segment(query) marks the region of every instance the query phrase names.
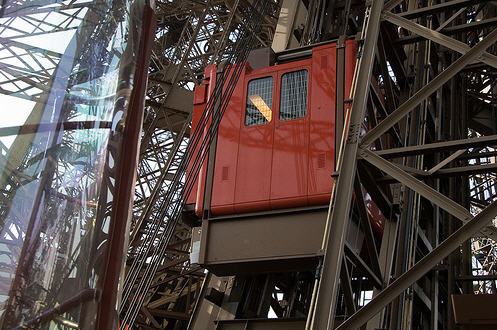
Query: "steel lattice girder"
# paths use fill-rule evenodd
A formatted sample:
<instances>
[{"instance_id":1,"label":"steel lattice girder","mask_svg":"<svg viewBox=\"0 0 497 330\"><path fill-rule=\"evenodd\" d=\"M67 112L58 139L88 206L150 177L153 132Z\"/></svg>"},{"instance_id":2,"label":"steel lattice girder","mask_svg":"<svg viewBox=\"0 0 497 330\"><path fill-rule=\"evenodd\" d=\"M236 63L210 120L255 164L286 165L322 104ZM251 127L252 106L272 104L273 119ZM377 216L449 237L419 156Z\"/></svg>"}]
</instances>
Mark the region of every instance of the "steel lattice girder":
<instances>
[{"instance_id":1,"label":"steel lattice girder","mask_svg":"<svg viewBox=\"0 0 497 330\"><path fill-rule=\"evenodd\" d=\"M351 192L351 181L354 176L356 158L362 158L371 163L382 171L419 193L435 204L447 210L467 223L397 280L383 290L368 304L341 325L340 329L354 329L361 326L396 296L402 292L461 244L474 235L476 231L496 217L494 203L470 221L471 213L466 208L442 195L433 189L417 180L393 164L376 155L383 154L393 157L402 157L395 152L400 150L381 150L374 153L367 150L373 142L382 136L392 127L399 124L400 120L434 93L469 64L478 59L493 67L495 56L487 53L486 49L493 45L497 39L497 34L495 30L491 32L482 40L472 47L403 18L419 17L427 13L431 14L450 6L468 6L467 2L455 1L424 9L413 10L407 13L395 14L388 11L396 7L402 1L392 1L387 4L381 16L387 20L463 54L449 66L410 97L395 110L390 113L360 139L360 156L357 148L360 126L364 119L365 107L360 101L366 97L361 92L364 86L369 85L369 79L365 79L368 69L359 67L359 77L363 71L364 77L358 79L358 84L354 100L347 138L343 155L343 161L348 166L339 168L339 177L337 185L337 197L333 206L333 211L330 221L329 238L322 279L334 284L318 296L317 316L318 328L333 328L335 305L327 302L335 296L338 289L338 272L341 266L340 262L346 225L336 225L344 223L350 207L347 201ZM428 177L464 153L474 141L466 140L446 143L454 145L461 144L458 152L442 161L424 174ZM368 38L377 39L376 34L366 36L361 61L364 61L364 56L371 56L371 61L375 53L369 52ZM435 145L404 147L406 151L412 152L431 149ZM493 145L492 137L483 137L482 145ZM328 296L325 306L319 306L319 299L324 295ZM493 235L496 228L492 226L483 232L487 235ZM335 276L331 276L327 271L327 266L335 269ZM328 317L325 311L319 311L329 308ZM467 229L470 233L460 236ZM380 302L388 295L388 301ZM378 3L375 13L380 11ZM340 192L342 184L345 190ZM336 233L337 228L343 231ZM476 226L469 230L470 225ZM357 112L354 118L354 108ZM378 25L380 19L376 17ZM491 166L487 170L494 170ZM331 260L328 254L333 255ZM430 261L430 266L425 265ZM356 103L360 104L353 108Z\"/></svg>"}]
</instances>

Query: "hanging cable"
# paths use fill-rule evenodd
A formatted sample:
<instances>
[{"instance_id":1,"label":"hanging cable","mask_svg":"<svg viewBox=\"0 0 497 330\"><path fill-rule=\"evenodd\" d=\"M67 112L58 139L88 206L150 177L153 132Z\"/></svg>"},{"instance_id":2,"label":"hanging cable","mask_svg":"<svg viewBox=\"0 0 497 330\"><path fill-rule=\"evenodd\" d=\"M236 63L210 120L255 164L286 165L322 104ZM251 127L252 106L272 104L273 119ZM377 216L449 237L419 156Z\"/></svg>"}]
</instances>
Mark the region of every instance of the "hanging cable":
<instances>
[{"instance_id":1,"label":"hanging cable","mask_svg":"<svg viewBox=\"0 0 497 330\"><path fill-rule=\"evenodd\" d=\"M168 188L166 195L162 200L158 208L159 212L152 215L149 230L144 235L142 248L137 248L135 258L125 277L121 308L121 313L127 308L121 320L123 327L132 326L145 299L151 284L164 255L175 228L179 220L186 198L194 187L195 181L208 154L209 148L217 133L221 119L227 107L239 77L245 66L245 62L252 47L256 43L255 37L261 27L262 20L268 7L268 1L258 0L248 8L246 15L242 15L245 19L239 30L234 51L227 60L228 64L216 78L216 84L212 94L200 119L197 127L206 129L196 129L191 138L185 156L181 161ZM184 178L188 164L193 164L188 177Z\"/></svg>"}]
</instances>

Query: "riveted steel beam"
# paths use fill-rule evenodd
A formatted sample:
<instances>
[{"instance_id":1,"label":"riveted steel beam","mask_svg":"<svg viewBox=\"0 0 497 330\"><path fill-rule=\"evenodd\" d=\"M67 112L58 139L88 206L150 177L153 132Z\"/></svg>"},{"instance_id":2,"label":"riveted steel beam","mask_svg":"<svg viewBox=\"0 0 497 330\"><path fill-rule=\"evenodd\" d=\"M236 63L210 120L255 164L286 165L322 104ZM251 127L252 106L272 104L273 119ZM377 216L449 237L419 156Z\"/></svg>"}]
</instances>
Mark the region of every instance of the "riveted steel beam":
<instances>
[{"instance_id":1,"label":"riveted steel beam","mask_svg":"<svg viewBox=\"0 0 497 330\"><path fill-rule=\"evenodd\" d=\"M379 30L381 12L383 5L383 0L373 1L369 10L369 18L365 32L365 37L362 55L359 64L357 84L351 111L347 137L343 151L343 156L339 161L339 175L336 188L336 196L340 196L335 201L330 217L326 248L323 265L323 270L318 290L316 311L314 317L315 321L313 327L315 329L333 329L336 300L336 295L338 291L340 272L344 249L345 235L347 227L357 163L356 162L360 129L365 115L375 51Z\"/></svg>"},{"instance_id":2,"label":"riveted steel beam","mask_svg":"<svg viewBox=\"0 0 497 330\"><path fill-rule=\"evenodd\" d=\"M364 159L384 172L387 173L397 180L427 199L442 209L464 222L468 222L472 215L467 209L424 183L420 181L410 174L404 171L394 164L383 159L370 150L365 149L361 149L360 154ZM495 231L489 228L481 234L484 236L488 235L495 238Z\"/></svg>"},{"instance_id":3,"label":"riveted steel beam","mask_svg":"<svg viewBox=\"0 0 497 330\"><path fill-rule=\"evenodd\" d=\"M464 43L453 38L447 36L439 32L432 30L393 13L389 12L384 12L383 16L387 21L404 28L427 39L431 40L437 43L462 54L466 53L472 48ZM489 54L488 52L483 52L479 58L483 62L497 69L497 56Z\"/></svg>"},{"instance_id":4,"label":"riveted steel beam","mask_svg":"<svg viewBox=\"0 0 497 330\"><path fill-rule=\"evenodd\" d=\"M401 105L378 125L367 133L363 138L360 145L369 145L387 131L391 127L411 111L415 109L419 104L438 89L460 71L468 64L472 63L476 59L489 47L497 41L497 28L465 54L453 63L405 102Z\"/></svg>"},{"instance_id":5,"label":"riveted steel beam","mask_svg":"<svg viewBox=\"0 0 497 330\"><path fill-rule=\"evenodd\" d=\"M437 13L450 9L456 9L469 6L474 5L478 3L488 2L490 0L454 0L452 1L445 2L438 4L434 5L420 8L408 11L401 14L404 18L414 18Z\"/></svg>"},{"instance_id":6,"label":"riveted steel beam","mask_svg":"<svg viewBox=\"0 0 497 330\"><path fill-rule=\"evenodd\" d=\"M491 135L489 136L485 136L473 138L432 143L428 144L404 147L375 151L376 154L384 158L392 158L437 152L441 152L464 149L467 148L474 148L488 146L492 146L497 144L497 135Z\"/></svg>"},{"instance_id":7,"label":"riveted steel beam","mask_svg":"<svg viewBox=\"0 0 497 330\"><path fill-rule=\"evenodd\" d=\"M491 204L481 212L461 227L450 236L431 252L424 257L409 270L403 274L378 294L375 298L336 328L337 330L358 329L408 287L420 278L439 263L442 259L446 257L463 243L474 235L497 216L497 201Z\"/></svg>"},{"instance_id":8,"label":"riveted steel beam","mask_svg":"<svg viewBox=\"0 0 497 330\"><path fill-rule=\"evenodd\" d=\"M444 195L440 193L401 169L394 164L388 161L383 159L370 150L362 149L360 153L363 159L364 159L384 172L390 175L397 180L418 193L462 221L466 221L471 218L471 214L468 210Z\"/></svg>"}]
</instances>

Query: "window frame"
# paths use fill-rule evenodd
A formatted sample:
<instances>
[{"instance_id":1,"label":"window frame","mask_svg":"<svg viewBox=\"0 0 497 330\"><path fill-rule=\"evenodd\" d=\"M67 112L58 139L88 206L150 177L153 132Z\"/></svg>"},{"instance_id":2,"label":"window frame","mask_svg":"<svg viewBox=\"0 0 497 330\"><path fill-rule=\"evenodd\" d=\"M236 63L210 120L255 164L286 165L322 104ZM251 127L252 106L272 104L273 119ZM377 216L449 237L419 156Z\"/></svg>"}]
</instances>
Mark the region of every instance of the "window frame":
<instances>
[{"instance_id":1,"label":"window frame","mask_svg":"<svg viewBox=\"0 0 497 330\"><path fill-rule=\"evenodd\" d=\"M243 116L243 127L255 127L267 125L272 123L275 119L274 115L275 111L275 94L277 90L277 84L274 83L277 81L277 76L276 78L274 72L264 72L259 75L251 77L247 77L244 84L244 100L243 98L244 106L244 111L242 112ZM248 125L246 121L247 119L248 100L249 94L248 96L249 90L249 84L253 81L261 79L265 79L266 78L272 78L272 92L271 105L267 104L271 110L271 120L266 122L264 123Z\"/></svg>"},{"instance_id":2,"label":"window frame","mask_svg":"<svg viewBox=\"0 0 497 330\"><path fill-rule=\"evenodd\" d=\"M300 66L291 68L279 72L278 87L279 100L278 101L278 121L282 123L300 119L304 118L308 115L309 111L309 102L310 84L310 80L309 78L311 70L308 66ZM290 74L296 72L301 71L306 71L307 75L306 96L305 114L300 117L288 119L281 118L282 113L281 108L282 110L282 106L281 99L282 101L283 82L283 78L286 74Z\"/></svg>"}]
</instances>

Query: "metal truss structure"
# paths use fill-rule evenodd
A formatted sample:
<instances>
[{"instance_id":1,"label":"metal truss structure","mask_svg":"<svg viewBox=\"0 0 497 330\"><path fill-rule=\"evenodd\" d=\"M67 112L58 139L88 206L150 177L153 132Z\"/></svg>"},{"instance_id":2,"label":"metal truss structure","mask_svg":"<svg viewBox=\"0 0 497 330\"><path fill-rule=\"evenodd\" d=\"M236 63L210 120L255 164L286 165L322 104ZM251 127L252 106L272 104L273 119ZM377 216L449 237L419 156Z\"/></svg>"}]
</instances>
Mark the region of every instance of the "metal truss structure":
<instances>
[{"instance_id":1,"label":"metal truss structure","mask_svg":"<svg viewBox=\"0 0 497 330\"><path fill-rule=\"evenodd\" d=\"M189 136L193 99L193 86L202 81L205 67L210 64L219 63L228 58L234 50L234 41L239 30L246 27L246 16L254 2L243 0L227 1L214 0L210 1L155 1L157 25L151 60L136 187L130 231L128 264L135 262L137 248L143 250L146 238L154 234L159 238L164 232L167 221L151 229L150 220L158 218L158 205L167 193L171 182L185 153ZM50 2L33 0L28 2L6 1L1 6L0 90L2 94L21 98L41 105L46 102L53 77L64 54L64 42L99 10L98 1L56 1ZM188 262L191 228L180 222L174 229L174 234L168 245L167 252L160 260L161 265L150 286L150 292L141 304L138 325L145 326L165 327L170 320L187 320L195 302L204 276L204 271L197 266L191 267ZM6 165L13 177L2 177L2 217L6 217L11 208L11 200L30 177L23 177L22 173L30 163L28 158L20 158L26 150L19 143L15 144L19 157L6 145L1 143L2 165ZM265 17L261 31L253 32L260 46L269 46L273 36L279 7L278 1L271 1L269 10L272 14ZM19 240L27 229L13 224L4 238L6 241ZM103 31L89 29L86 38L100 37ZM15 134L15 128L2 130L2 136ZM17 249L19 244L6 244L7 248ZM157 241L152 240L150 254L156 253L153 246ZM181 194L175 194L176 200L181 201ZM4 264L6 270L16 267ZM120 6L116 0L115 7Z\"/></svg>"},{"instance_id":2,"label":"metal truss structure","mask_svg":"<svg viewBox=\"0 0 497 330\"><path fill-rule=\"evenodd\" d=\"M143 112L146 76L153 30L153 11L145 1L32 1L3 1L0 8L0 90L6 121L1 124L0 135L3 140L0 164L1 178L0 231L2 300L0 328L115 328L118 320L115 310L119 277L125 256L122 252L127 228L125 222L116 219L127 219L132 196L137 148ZM15 124L7 124L14 118Z\"/></svg>"},{"instance_id":3,"label":"metal truss structure","mask_svg":"<svg viewBox=\"0 0 497 330\"><path fill-rule=\"evenodd\" d=\"M455 329L451 295L463 293L496 294L497 250L494 222L496 217L497 73L497 6L491 1L448 0L298 1L305 9L305 23L288 31L302 46L328 40L356 39L360 46L354 92L338 101L348 113L338 165L321 272L317 279L306 273L295 273L219 279L210 274L204 281L204 269L189 263L191 219L184 218L171 230L165 217L159 220L161 202L167 195L188 145L193 104L193 89L202 79L205 66L223 61L233 52L236 32L246 23L245 16L253 4L251 0L168 1L155 1L158 25L152 49L137 178L133 203L126 271L141 255L139 251L149 251L142 263L155 254L157 239L168 230L174 231L147 292L141 298L135 327L143 329L185 329L197 301L202 304L208 284L219 280L216 289L234 297L236 283L249 283L252 289L245 298L254 312L241 309L229 312L231 318L252 317L265 318L270 307L278 318L307 317L306 329L356 329L367 323L367 329ZM45 105L52 78L64 53L27 41L32 38L75 32L95 9L89 1L29 1L7 1L0 10L0 93ZM35 178L27 174L31 158L23 156L27 146L18 140L19 156L6 145L0 144L1 165L8 168L10 175L0 177L1 198L0 219L7 218L13 196ZM365 187L388 220L382 241L375 240L366 225L359 230L368 240L368 257L359 256L347 247L346 238L350 222L367 224L367 212L360 197L354 203L351 195L361 196L360 185ZM281 7L285 8L289 1L270 1L271 8L256 36L260 46L267 47L272 44ZM0 239L2 257L19 254L19 244L27 228L13 222ZM60 180L76 175L78 159L67 163ZM74 322L67 315L56 317L58 326L75 327ZM86 27L84 39L106 34ZM14 268L2 258L2 272L11 273ZM45 309L37 301L33 316ZM130 286L131 290L140 284L139 276ZM360 215L350 211L356 202ZM181 201L181 192L176 190L175 199ZM4 128L2 135L13 134ZM371 292L372 300L363 298ZM123 303L123 314L129 306Z\"/></svg>"},{"instance_id":4,"label":"metal truss structure","mask_svg":"<svg viewBox=\"0 0 497 330\"><path fill-rule=\"evenodd\" d=\"M157 238L151 241L150 255L155 253L157 241L168 225L167 220L157 227L153 221L160 212L158 206L167 194L171 182L176 172L179 161L184 157L189 137L193 106L193 86L202 82L204 70L209 64L217 64L228 58L235 51L234 43L239 30L246 27L246 16L254 2L246 0L218 1L156 1L156 12L158 23L157 38L154 44L149 73L148 88L135 198L128 259L128 266L134 262L136 255L136 249L146 249L147 238L155 234ZM180 222L177 226L164 256L160 258L160 266L151 284L137 318L136 326L156 329L181 324L186 325L198 297L204 277L204 270L197 265L189 265L191 223ZM259 47L267 47L272 41L279 11L278 1L268 1L270 14L264 17L261 32L255 34Z\"/></svg>"},{"instance_id":5,"label":"metal truss structure","mask_svg":"<svg viewBox=\"0 0 497 330\"><path fill-rule=\"evenodd\" d=\"M491 222L496 217L495 194L495 86L495 6L489 1L392 1L354 2L310 1L305 3L307 16L304 30L296 28L291 32L304 45L331 39L355 38L360 46L352 102L336 104L348 111L336 175L338 179L334 188L325 240L322 272L314 284L314 294L309 293L311 278L288 285L287 278L267 276L229 280L211 278L212 287L230 297L240 295L235 286L251 287L243 306L250 305L250 310L236 309L218 301L218 305L229 317L226 326L241 328L262 323L247 317L265 317L269 306L279 318L307 315L306 329L332 329L338 324L338 329L356 329L367 323L367 329L455 328L451 295L478 292L494 293L495 226ZM352 212L352 195L361 196L361 184L388 218L383 239L376 242L367 226L367 212L361 199L357 200L359 215ZM362 223L360 231L366 238L369 255L365 258L351 251L346 240L350 222ZM377 81L380 88L375 88L371 81ZM371 292L372 300L363 298Z\"/></svg>"},{"instance_id":6,"label":"metal truss structure","mask_svg":"<svg viewBox=\"0 0 497 330\"><path fill-rule=\"evenodd\" d=\"M470 243L466 241L472 237L484 237L483 244L478 239L476 259L483 260L478 269L486 273L491 267L488 259L481 256L479 246L485 246L481 253L492 253L495 228L492 222L496 217L494 183L490 177L495 169L495 159L486 158L495 143L494 110L495 90L492 86L495 72L495 44L497 33L493 26L495 7L490 3L466 3L462 1L427 3L396 1L376 1L366 6L361 58L358 64L357 83L350 112L350 119L338 167L339 174L332 209L326 254L317 296L315 319L318 329L332 328L335 321L336 294L341 286L346 296L346 278L340 276L354 181L358 180L371 192L377 187L372 197L390 218L395 239L386 244L384 236L377 258L381 272L376 274L383 283L374 293L371 301L355 313L354 305L337 329L355 329L367 323L368 328L386 327L407 329L419 327L454 329L452 294L473 293L471 281L484 282L490 278L476 276L472 268ZM372 77L381 78L385 104L374 101L375 95L369 83ZM368 130L364 135L359 128L366 123ZM396 197L396 182L400 183L400 196ZM481 194L477 187L485 187Z\"/></svg>"}]
</instances>

